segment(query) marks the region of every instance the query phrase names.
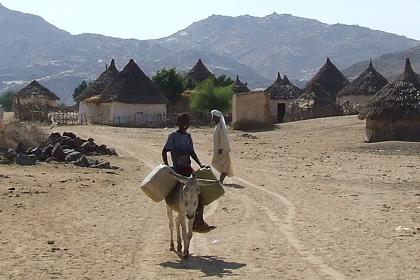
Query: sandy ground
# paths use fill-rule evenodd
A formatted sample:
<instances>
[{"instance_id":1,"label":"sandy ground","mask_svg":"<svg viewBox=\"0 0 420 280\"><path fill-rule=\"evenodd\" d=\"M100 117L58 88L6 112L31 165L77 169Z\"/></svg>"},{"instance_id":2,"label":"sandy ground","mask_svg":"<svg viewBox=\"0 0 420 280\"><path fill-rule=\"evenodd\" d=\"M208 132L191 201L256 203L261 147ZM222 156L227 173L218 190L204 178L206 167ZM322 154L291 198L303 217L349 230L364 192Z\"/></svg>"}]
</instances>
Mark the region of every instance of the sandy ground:
<instances>
[{"instance_id":1,"label":"sandy ground","mask_svg":"<svg viewBox=\"0 0 420 280\"><path fill-rule=\"evenodd\" d=\"M265 279L420 279L420 143L389 142L373 144L363 144L364 123L353 117L338 117L297 122L281 125L272 131L252 133L253 138L234 131L230 132L236 176L227 180L225 196L205 209L207 221L219 227L208 234L193 234L190 260L181 261L176 254L169 251L169 233L164 203L155 203L143 194L139 187L141 181L151 168L160 162L160 150L171 129L134 129L93 126L58 128L59 131L70 130L84 137L94 137L96 141L116 148L121 157L110 157L112 164L120 166L120 170L108 171L53 164L41 164L35 167L0 166L0 279L196 279L200 278ZM194 129L190 131L194 139L196 151L203 162L210 162L212 129Z\"/></svg>"}]
</instances>

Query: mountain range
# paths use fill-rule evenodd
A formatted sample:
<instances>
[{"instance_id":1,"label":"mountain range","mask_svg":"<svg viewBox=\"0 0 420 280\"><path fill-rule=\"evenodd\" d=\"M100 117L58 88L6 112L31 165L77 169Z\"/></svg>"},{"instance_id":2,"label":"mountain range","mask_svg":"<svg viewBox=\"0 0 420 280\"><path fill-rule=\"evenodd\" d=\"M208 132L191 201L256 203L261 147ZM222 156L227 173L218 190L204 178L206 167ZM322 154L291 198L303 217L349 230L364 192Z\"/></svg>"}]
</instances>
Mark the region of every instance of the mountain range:
<instances>
[{"instance_id":1,"label":"mountain range","mask_svg":"<svg viewBox=\"0 0 420 280\"><path fill-rule=\"evenodd\" d=\"M188 71L200 56L209 69L218 75L224 73L234 78L238 73L242 80L247 81L251 88L266 87L275 79L277 72L286 73L289 77L300 85L311 77L324 62L328 55L340 70L351 67L343 72L350 76L356 75L362 71L367 59L379 57L374 62L380 71L384 69L385 76L394 77L404 63L399 58L410 54L415 68L420 59L420 42L406 37L353 25L336 24L330 25L311 19L301 18L286 14L273 14L263 17L244 16L234 17L214 15L192 24L186 28L168 37L152 40L123 39L94 34L73 35L52 25L38 16L10 10L0 4L0 91L21 88L32 80L36 79L59 95L65 103L72 103L71 93L82 80L93 80L105 69L105 65L114 57L120 70L132 57L149 76L161 68L174 66L183 71ZM389 63L387 59L394 61L391 68ZM397 53L390 55L380 56L387 53Z\"/></svg>"}]
</instances>

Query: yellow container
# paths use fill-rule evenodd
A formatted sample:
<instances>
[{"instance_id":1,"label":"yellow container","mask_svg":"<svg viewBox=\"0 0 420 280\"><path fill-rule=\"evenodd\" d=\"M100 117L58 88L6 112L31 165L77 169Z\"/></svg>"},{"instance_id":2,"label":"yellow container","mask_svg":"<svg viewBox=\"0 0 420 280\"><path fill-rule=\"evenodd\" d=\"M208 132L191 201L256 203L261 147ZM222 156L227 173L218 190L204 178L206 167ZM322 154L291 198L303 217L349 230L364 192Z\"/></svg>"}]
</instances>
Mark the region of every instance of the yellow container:
<instances>
[{"instance_id":1,"label":"yellow container","mask_svg":"<svg viewBox=\"0 0 420 280\"><path fill-rule=\"evenodd\" d=\"M146 195L150 197L153 201L158 202L162 201L173 189L177 185L178 181L175 178L171 173L171 168L165 165L159 165L152 170L143 181L141 185L141 188Z\"/></svg>"},{"instance_id":2,"label":"yellow container","mask_svg":"<svg viewBox=\"0 0 420 280\"><path fill-rule=\"evenodd\" d=\"M211 169L212 168L202 168L195 173L199 183L200 189L200 197L203 204L205 206L210 204L222 196L225 192L223 187L214 174ZM213 183L209 183L209 181L216 181ZM205 179L200 183L200 179Z\"/></svg>"}]
</instances>

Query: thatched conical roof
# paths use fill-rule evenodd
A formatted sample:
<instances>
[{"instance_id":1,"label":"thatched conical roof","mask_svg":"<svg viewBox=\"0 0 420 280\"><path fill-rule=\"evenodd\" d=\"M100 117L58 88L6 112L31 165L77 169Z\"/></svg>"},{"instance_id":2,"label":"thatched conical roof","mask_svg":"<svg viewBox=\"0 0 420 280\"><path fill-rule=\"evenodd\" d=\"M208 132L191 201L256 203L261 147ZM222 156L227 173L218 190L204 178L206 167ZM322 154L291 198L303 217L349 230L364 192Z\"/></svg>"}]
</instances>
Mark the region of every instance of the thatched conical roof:
<instances>
[{"instance_id":1,"label":"thatched conical roof","mask_svg":"<svg viewBox=\"0 0 420 280\"><path fill-rule=\"evenodd\" d=\"M320 85L315 83L313 83L306 87L304 91L299 97L299 101L306 100L308 100L313 101L314 105L318 105L323 106L332 104L334 101L334 99L328 91Z\"/></svg>"},{"instance_id":2,"label":"thatched conical roof","mask_svg":"<svg viewBox=\"0 0 420 280\"><path fill-rule=\"evenodd\" d=\"M211 77L212 75L213 74L209 71L200 58L195 65L187 74L187 79L189 79L195 82L200 82L205 80Z\"/></svg>"},{"instance_id":3,"label":"thatched conical roof","mask_svg":"<svg viewBox=\"0 0 420 280\"><path fill-rule=\"evenodd\" d=\"M112 82L115 79L119 72L116 67L114 59L112 59L110 64L104 72L81 93L76 99L76 101L82 101L94 96L98 96L102 94L102 93Z\"/></svg>"},{"instance_id":4,"label":"thatched conical roof","mask_svg":"<svg viewBox=\"0 0 420 280\"><path fill-rule=\"evenodd\" d=\"M338 97L351 95L366 96L374 95L388 83L387 79L385 78L373 67L372 62L370 62L369 66L362 74L340 91L337 95Z\"/></svg>"},{"instance_id":5,"label":"thatched conical roof","mask_svg":"<svg viewBox=\"0 0 420 280\"><path fill-rule=\"evenodd\" d=\"M51 100L60 100L60 98L54 93L50 91L50 90L43 86L39 83L37 81L33 80L31 83L16 93L15 96L22 97L38 96L40 97L42 96L47 98Z\"/></svg>"},{"instance_id":6,"label":"thatched conical roof","mask_svg":"<svg viewBox=\"0 0 420 280\"><path fill-rule=\"evenodd\" d=\"M308 83L304 90L310 88L314 85L320 85L324 89L330 93L331 97L335 97L339 91L345 87L349 82L344 76L331 61L328 57L326 62L312 79Z\"/></svg>"},{"instance_id":7,"label":"thatched conical roof","mask_svg":"<svg viewBox=\"0 0 420 280\"><path fill-rule=\"evenodd\" d=\"M164 104L169 102L163 94L144 73L132 59L131 59L125 67L102 93L98 100L99 103L117 102L135 104Z\"/></svg>"},{"instance_id":8,"label":"thatched conical roof","mask_svg":"<svg viewBox=\"0 0 420 280\"><path fill-rule=\"evenodd\" d=\"M247 83L244 83L239 79L238 74L236 78L236 79L233 85L233 91L235 94L240 93L246 92L250 92L250 90L247 86Z\"/></svg>"},{"instance_id":9,"label":"thatched conical roof","mask_svg":"<svg viewBox=\"0 0 420 280\"><path fill-rule=\"evenodd\" d=\"M420 119L420 82L419 77L412 69L409 59L407 58L404 71L396 80L382 88L368 103L363 112L359 116L360 119L368 118L374 120L407 120Z\"/></svg>"},{"instance_id":10,"label":"thatched conical roof","mask_svg":"<svg viewBox=\"0 0 420 280\"><path fill-rule=\"evenodd\" d=\"M271 99L281 99L285 100L294 99L298 97L301 92L301 90L290 82L286 75L285 74L283 79L281 78L280 73L278 73L277 78L273 84L265 90L265 92L269 93Z\"/></svg>"}]
</instances>

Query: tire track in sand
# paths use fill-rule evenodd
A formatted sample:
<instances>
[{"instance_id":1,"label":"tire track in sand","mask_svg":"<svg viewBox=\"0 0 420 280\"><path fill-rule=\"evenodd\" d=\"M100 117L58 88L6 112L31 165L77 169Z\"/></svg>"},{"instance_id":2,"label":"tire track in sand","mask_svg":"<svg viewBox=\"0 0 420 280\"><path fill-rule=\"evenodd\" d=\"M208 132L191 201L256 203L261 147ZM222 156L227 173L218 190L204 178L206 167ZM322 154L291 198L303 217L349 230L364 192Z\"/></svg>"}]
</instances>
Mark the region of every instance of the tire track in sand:
<instances>
[{"instance_id":1,"label":"tire track in sand","mask_svg":"<svg viewBox=\"0 0 420 280\"><path fill-rule=\"evenodd\" d=\"M277 216L275 212L264 205L260 205L260 208L264 210L268 216L271 221L277 226L281 233L285 236L287 240L298 253L309 263L318 270L324 274L332 279L337 280L341 280L346 279L344 275L338 271L327 265L322 261L322 259L314 255L306 248L302 245L294 234L292 226L293 220L296 215L296 208L292 202L284 196L279 193L271 191L263 187L257 185L244 179L237 177L232 178L241 183L264 192L275 198L287 207L287 214L285 220L283 221Z\"/></svg>"}]
</instances>

